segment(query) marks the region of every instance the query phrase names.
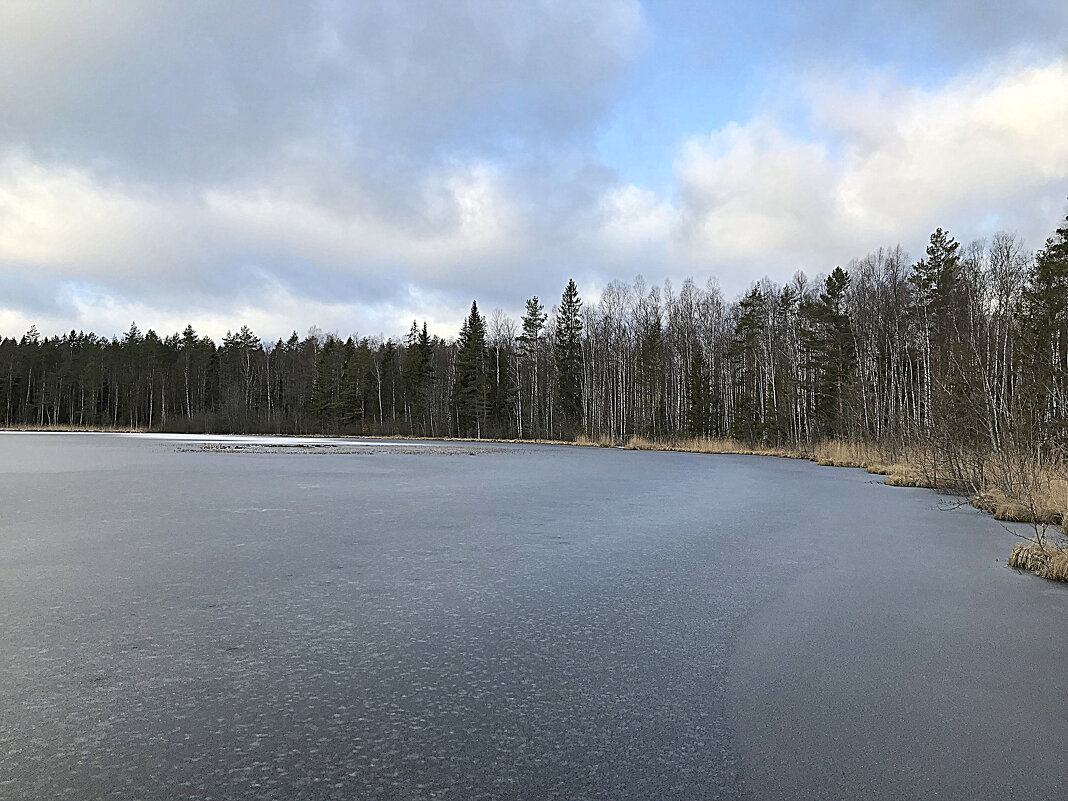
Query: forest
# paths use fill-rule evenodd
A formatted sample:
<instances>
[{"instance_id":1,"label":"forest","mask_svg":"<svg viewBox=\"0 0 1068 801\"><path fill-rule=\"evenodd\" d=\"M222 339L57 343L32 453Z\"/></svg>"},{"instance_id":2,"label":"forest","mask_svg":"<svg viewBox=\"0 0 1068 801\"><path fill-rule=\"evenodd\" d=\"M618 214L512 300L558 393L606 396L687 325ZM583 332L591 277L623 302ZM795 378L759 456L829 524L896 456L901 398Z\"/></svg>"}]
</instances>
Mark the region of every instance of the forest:
<instances>
[{"instance_id":1,"label":"forest","mask_svg":"<svg viewBox=\"0 0 1068 801\"><path fill-rule=\"evenodd\" d=\"M498 310L485 316L474 301L456 339L441 338L416 321L401 339L326 335L318 331L265 343L245 326L215 342L192 329L164 336L132 326L120 339L79 332L44 337L36 330L0 341L0 410L5 427L102 427L184 432L359 434L574 440L621 444L629 439L729 438L751 446L801 448L829 440L868 443L893 456L906 451L936 454L944 472L959 475L995 454L1022 454L1044 464L1062 464L1068 440L1068 228L1067 219L1035 254L1011 232L963 246L941 227L933 232L922 258L912 261L900 247L882 248L814 280L799 272L783 286L764 278L735 300L725 300L717 285L609 283L595 303L583 303L572 280L552 307L533 295L518 321Z\"/></svg>"}]
</instances>

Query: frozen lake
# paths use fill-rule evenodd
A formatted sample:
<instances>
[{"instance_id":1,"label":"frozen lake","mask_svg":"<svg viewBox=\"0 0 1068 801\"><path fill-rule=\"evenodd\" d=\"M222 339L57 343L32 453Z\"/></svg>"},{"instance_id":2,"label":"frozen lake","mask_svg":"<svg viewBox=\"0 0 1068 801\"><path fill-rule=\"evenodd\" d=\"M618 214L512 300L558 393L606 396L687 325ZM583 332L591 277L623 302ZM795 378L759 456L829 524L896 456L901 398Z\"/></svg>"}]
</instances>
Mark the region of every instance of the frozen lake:
<instances>
[{"instance_id":1,"label":"frozen lake","mask_svg":"<svg viewBox=\"0 0 1068 801\"><path fill-rule=\"evenodd\" d=\"M999 523L927 491L884 487L866 473L787 460L560 447L378 442L2 433L0 445L0 798L409 799L1000 798L1063 799L1068 777L1068 591L1003 566L1014 539Z\"/></svg>"}]
</instances>

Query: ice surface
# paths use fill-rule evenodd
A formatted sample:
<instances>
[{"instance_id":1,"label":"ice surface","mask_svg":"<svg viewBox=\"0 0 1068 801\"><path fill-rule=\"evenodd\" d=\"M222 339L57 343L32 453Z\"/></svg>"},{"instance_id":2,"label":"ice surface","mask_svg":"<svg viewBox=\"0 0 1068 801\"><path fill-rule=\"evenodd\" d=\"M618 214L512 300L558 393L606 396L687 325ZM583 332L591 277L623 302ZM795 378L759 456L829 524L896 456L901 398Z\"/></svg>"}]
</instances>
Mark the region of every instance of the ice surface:
<instances>
[{"instance_id":1,"label":"ice surface","mask_svg":"<svg viewBox=\"0 0 1068 801\"><path fill-rule=\"evenodd\" d=\"M462 447L420 443L435 459L346 440L355 454L318 458L286 451L285 444L322 444L320 439L5 434L0 446L0 798L623 799L866 797L1060 798L1066 778L1062 750L1068 736L1065 692L1039 692L1063 679L1068 593L997 564L1013 541L998 524L963 507L944 512L932 492L882 487L865 473L784 460L576 448L487 446L472 459ZM275 452L199 452L205 442L279 449Z\"/></svg>"}]
</instances>

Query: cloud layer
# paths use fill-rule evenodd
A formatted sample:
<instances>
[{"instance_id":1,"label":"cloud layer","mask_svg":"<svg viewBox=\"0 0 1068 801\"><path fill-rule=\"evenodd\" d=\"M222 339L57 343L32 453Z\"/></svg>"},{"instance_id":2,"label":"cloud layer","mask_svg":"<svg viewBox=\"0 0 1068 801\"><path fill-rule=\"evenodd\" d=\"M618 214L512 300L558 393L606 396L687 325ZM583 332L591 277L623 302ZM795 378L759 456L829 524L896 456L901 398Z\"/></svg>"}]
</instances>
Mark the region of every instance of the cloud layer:
<instances>
[{"instance_id":1,"label":"cloud layer","mask_svg":"<svg viewBox=\"0 0 1068 801\"><path fill-rule=\"evenodd\" d=\"M1014 228L1036 246L1061 217L1068 168L1068 55L1057 47L1067 15L1052 11L1041 38L1023 24L1048 9L1039 4L1007 35L1003 25L984 60L971 55L944 78L912 79L906 69L857 62L849 73L815 57L788 73L766 62L767 88L751 114L679 132L671 185L660 192L629 183L598 155L597 138L655 49L669 32L653 23L663 9L642 7L632 0L506 4L478 2L410 4L126 2L4 5L0 13L0 334L17 335L34 322L45 331L90 328L110 334L137 322L167 332L191 323L214 336L246 322L269 339L314 324L343 332L400 334L415 316L452 335L470 298L516 311L528 295L553 296L572 274L588 292L614 278L717 276L730 294L765 274L782 279L798 268L817 273L884 243L917 249L936 224L966 238ZM808 16L782 19L795 43L827 3ZM679 81L679 103L702 88Z\"/></svg>"}]
</instances>

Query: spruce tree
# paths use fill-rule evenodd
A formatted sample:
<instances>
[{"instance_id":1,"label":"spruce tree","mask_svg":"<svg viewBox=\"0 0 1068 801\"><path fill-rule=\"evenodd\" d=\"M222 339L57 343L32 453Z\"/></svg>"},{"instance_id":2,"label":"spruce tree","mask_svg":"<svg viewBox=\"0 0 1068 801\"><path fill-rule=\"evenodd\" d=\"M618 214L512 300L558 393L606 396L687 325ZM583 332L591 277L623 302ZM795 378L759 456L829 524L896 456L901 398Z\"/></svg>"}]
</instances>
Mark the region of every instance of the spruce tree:
<instances>
[{"instance_id":1,"label":"spruce tree","mask_svg":"<svg viewBox=\"0 0 1068 801\"><path fill-rule=\"evenodd\" d=\"M346 343L333 336L329 336L322 349L316 364L316 375L310 404L313 412L319 420L322 433L339 434L344 409L343 399L344 373L348 357L355 348L351 337Z\"/></svg>"},{"instance_id":2,"label":"spruce tree","mask_svg":"<svg viewBox=\"0 0 1068 801\"><path fill-rule=\"evenodd\" d=\"M1068 406L1068 217L1064 223L1035 256L1023 294L1024 326L1020 346L1025 362L1021 377L1021 395L1033 427L1041 432L1045 438L1051 438L1062 448L1068 448L1068 416L1064 411Z\"/></svg>"},{"instance_id":3,"label":"spruce tree","mask_svg":"<svg viewBox=\"0 0 1068 801\"><path fill-rule=\"evenodd\" d=\"M802 325L801 341L804 353L802 365L811 378L810 389L813 400L817 434L829 436L841 436L847 431L848 421L844 401L855 370L856 357L851 323L846 307L846 295L850 280L849 273L837 266L825 280L823 290L816 298L804 300L799 308Z\"/></svg>"},{"instance_id":4,"label":"spruce tree","mask_svg":"<svg viewBox=\"0 0 1068 801\"><path fill-rule=\"evenodd\" d=\"M1025 309L1032 330L1044 343L1051 338L1057 338L1068 332L1068 217L1054 236L1047 239L1043 248L1037 253L1024 290Z\"/></svg>"},{"instance_id":5,"label":"spruce tree","mask_svg":"<svg viewBox=\"0 0 1068 801\"><path fill-rule=\"evenodd\" d=\"M414 431L417 425L425 432L429 407L432 372L432 346L425 321L420 331L413 320L412 328L406 340L406 348L403 360L402 371L410 416L410 423Z\"/></svg>"},{"instance_id":6,"label":"spruce tree","mask_svg":"<svg viewBox=\"0 0 1068 801\"><path fill-rule=\"evenodd\" d=\"M525 388L520 375L519 400L521 404L526 401L526 418L529 423L528 436L538 437L541 421L541 396L542 392L541 371L541 334L547 319L547 315L537 295L526 300L525 311L521 321L522 332L517 338L518 351L522 366L521 370L528 376Z\"/></svg>"},{"instance_id":7,"label":"spruce tree","mask_svg":"<svg viewBox=\"0 0 1068 801\"><path fill-rule=\"evenodd\" d=\"M488 402L488 385L486 347L486 324L477 307L477 302L473 301L469 315L463 323L457 345L453 394L453 406L458 434L480 437L485 424Z\"/></svg>"},{"instance_id":8,"label":"spruce tree","mask_svg":"<svg viewBox=\"0 0 1068 801\"><path fill-rule=\"evenodd\" d=\"M369 340L363 336L348 353L345 364L340 399L341 417L344 422L358 425L363 430L367 417L367 408L371 382L369 375L372 357Z\"/></svg>"},{"instance_id":9,"label":"spruce tree","mask_svg":"<svg viewBox=\"0 0 1068 801\"><path fill-rule=\"evenodd\" d=\"M686 378L687 407L686 421L689 432L693 437L708 436L711 422L710 415L709 378L707 365L699 347L694 347L691 352Z\"/></svg>"},{"instance_id":10,"label":"spruce tree","mask_svg":"<svg viewBox=\"0 0 1068 801\"><path fill-rule=\"evenodd\" d=\"M580 314L582 305L575 283L571 278L564 290L556 316L554 347L558 381L557 396L559 415L559 430L567 436L573 436L581 422L582 410L582 364L581 335L583 326Z\"/></svg>"}]
</instances>

